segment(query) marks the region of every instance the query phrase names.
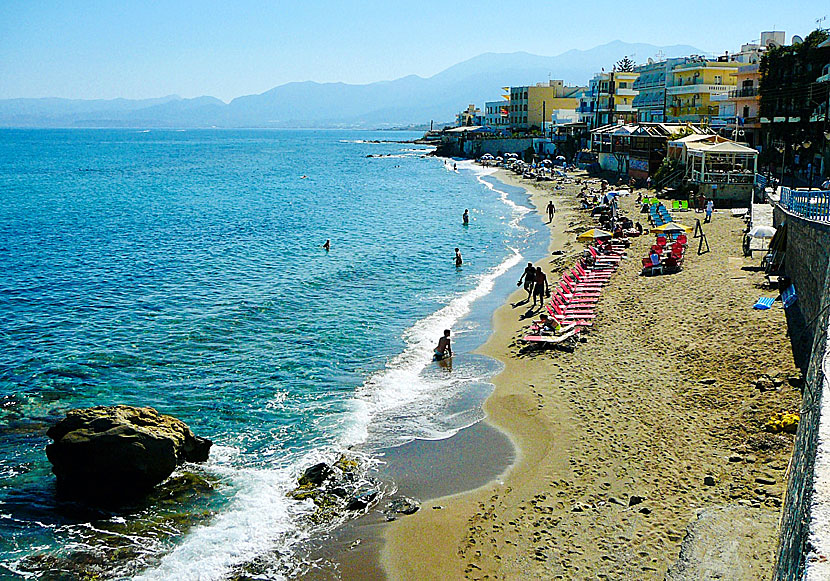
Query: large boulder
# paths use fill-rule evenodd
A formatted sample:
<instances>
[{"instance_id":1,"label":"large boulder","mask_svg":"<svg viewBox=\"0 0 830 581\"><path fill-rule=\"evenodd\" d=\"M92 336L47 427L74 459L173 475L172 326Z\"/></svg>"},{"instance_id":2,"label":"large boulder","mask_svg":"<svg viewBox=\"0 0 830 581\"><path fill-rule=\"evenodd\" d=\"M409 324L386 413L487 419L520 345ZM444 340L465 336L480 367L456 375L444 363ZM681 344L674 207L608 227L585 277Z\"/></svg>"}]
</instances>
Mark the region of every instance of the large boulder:
<instances>
[{"instance_id":1,"label":"large boulder","mask_svg":"<svg viewBox=\"0 0 830 581\"><path fill-rule=\"evenodd\" d=\"M143 494L168 477L177 466L185 462L201 462L208 458L211 441L194 435L185 423L173 417L160 414L154 409L119 405L70 410L66 417L48 430L47 435L55 441L45 447L60 492L72 495L99 498L127 497Z\"/></svg>"}]
</instances>

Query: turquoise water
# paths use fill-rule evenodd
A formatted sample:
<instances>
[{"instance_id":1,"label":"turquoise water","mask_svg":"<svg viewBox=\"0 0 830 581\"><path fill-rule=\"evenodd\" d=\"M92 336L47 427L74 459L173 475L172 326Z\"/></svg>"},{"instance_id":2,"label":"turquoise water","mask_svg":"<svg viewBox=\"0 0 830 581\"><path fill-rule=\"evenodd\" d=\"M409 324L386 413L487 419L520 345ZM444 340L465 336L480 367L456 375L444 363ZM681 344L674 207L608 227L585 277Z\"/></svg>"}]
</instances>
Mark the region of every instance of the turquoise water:
<instances>
[{"instance_id":1,"label":"turquoise water","mask_svg":"<svg viewBox=\"0 0 830 581\"><path fill-rule=\"evenodd\" d=\"M354 445L366 453L418 437L443 437L477 419L495 362L468 352L487 338L489 314L514 286L523 260L541 257L545 240L520 191L497 184L464 162L455 173L419 145L369 141L410 139L418 135L387 132L264 131L0 130L0 431L0 575L33 576L26 556L108 552L111 548L100 530L117 530L131 552L111 569L112 575L186 579L220 579L241 564L264 554L279 554L269 576L292 570L292 548L313 532L298 525L309 507L284 496L302 469ZM217 483L217 494L185 504L191 513L208 508L195 526L132 529L128 535L117 527L154 520L164 511L152 504L121 513L97 513L56 500L45 454L45 428L73 407L118 403L150 406L184 419L194 431L215 441L208 464L193 469ZM457 354L450 372L429 363L432 348L444 327L452 327ZM465 265L454 268L454 247L461 247ZM463 209L470 208L471 226L461 225ZM330 238L330 253L320 246Z\"/></svg>"}]
</instances>

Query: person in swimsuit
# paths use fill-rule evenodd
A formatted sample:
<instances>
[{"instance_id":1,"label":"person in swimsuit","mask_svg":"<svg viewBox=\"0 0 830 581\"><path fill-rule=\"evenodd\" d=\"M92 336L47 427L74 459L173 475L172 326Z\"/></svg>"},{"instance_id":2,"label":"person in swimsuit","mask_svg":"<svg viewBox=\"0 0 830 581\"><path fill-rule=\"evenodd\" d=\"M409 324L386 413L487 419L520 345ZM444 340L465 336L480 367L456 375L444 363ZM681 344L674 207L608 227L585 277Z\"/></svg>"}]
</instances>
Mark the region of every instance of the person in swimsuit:
<instances>
[{"instance_id":1,"label":"person in swimsuit","mask_svg":"<svg viewBox=\"0 0 830 581\"><path fill-rule=\"evenodd\" d=\"M464 226L469 224L469 211L470 210L466 209L465 210L462 217Z\"/></svg>"},{"instance_id":2,"label":"person in swimsuit","mask_svg":"<svg viewBox=\"0 0 830 581\"><path fill-rule=\"evenodd\" d=\"M452 356L452 352L450 340L450 329L445 329L443 336L439 340L437 347L434 350L433 360L439 361Z\"/></svg>"},{"instance_id":3,"label":"person in swimsuit","mask_svg":"<svg viewBox=\"0 0 830 581\"><path fill-rule=\"evenodd\" d=\"M517 286L521 286L524 279L524 288L528 294L527 298L528 302L532 296L533 288L536 276L536 270L532 263L528 262L527 266L524 271L522 275L517 283Z\"/></svg>"},{"instance_id":4,"label":"person in swimsuit","mask_svg":"<svg viewBox=\"0 0 830 581\"><path fill-rule=\"evenodd\" d=\"M459 248L455 248L455 263L456 267L461 267L463 262L461 254Z\"/></svg>"},{"instance_id":5,"label":"person in swimsuit","mask_svg":"<svg viewBox=\"0 0 830 581\"><path fill-rule=\"evenodd\" d=\"M536 268L535 282L533 292L533 306L535 306L538 297L540 307L544 305L545 295L549 292L547 279L541 267Z\"/></svg>"},{"instance_id":6,"label":"person in swimsuit","mask_svg":"<svg viewBox=\"0 0 830 581\"><path fill-rule=\"evenodd\" d=\"M330 241L328 238L322 247L326 250L327 253L330 249Z\"/></svg>"},{"instance_id":7,"label":"person in swimsuit","mask_svg":"<svg viewBox=\"0 0 830 581\"><path fill-rule=\"evenodd\" d=\"M552 201L552 200L548 202L547 209L547 213L549 217L549 222L552 222L554 214L555 214L555 207Z\"/></svg>"}]
</instances>

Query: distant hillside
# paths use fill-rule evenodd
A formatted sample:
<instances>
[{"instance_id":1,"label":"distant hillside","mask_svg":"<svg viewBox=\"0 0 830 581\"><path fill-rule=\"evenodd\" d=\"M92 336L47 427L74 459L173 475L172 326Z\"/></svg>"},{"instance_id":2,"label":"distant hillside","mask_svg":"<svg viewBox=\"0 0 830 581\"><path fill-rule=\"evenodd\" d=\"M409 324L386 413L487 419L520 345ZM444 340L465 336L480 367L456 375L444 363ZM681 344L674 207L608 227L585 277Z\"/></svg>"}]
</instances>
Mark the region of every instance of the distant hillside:
<instances>
[{"instance_id":1,"label":"distant hillside","mask_svg":"<svg viewBox=\"0 0 830 581\"><path fill-rule=\"evenodd\" d=\"M361 85L334 83L301 82L284 84L261 94L239 97L227 104L210 96L186 100L176 96L145 100L112 100L22 99L0 100L0 126L11 127L373 127L406 125L451 119L457 111L472 103L482 107L485 101L499 100L502 86L533 84L551 79L562 79L568 83L585 85L594 73L602 68L610 69L617 60L627 55L641 63L661 52L666 57L702 53L699 49L689 46L658 46L615 41L586 51L571 50L557 56L548 57L524 53L486 53L453 66L429 78L412 75L394 80Z\"/></svg>"}]
</instances>

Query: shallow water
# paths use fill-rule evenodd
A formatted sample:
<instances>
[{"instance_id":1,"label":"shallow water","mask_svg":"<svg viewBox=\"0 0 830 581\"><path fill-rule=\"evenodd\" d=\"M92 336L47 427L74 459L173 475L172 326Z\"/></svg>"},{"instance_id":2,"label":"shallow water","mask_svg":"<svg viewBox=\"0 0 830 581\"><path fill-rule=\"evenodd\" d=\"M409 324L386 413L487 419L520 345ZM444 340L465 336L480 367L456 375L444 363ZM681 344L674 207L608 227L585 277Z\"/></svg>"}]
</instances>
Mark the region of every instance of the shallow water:
<instances>
[{"instance_id":1,"label":"shallow water","mask_svg":"<svg viewBox=\"0 0 830 581\"><path fill-rule=\"evenodd\" d=\"M32 576L27 555L105 554L104 573L147 578L218 579L260 555L273 560L268 576L277 577L298 565L291 548L313 531L299 525L311 507L284 497L303 468L354 445L366 453L417 438L443 437L478 419L497 363L469 352L486 338L491 311L514 287L522 261L541 257L546 239L520 190L497 184L465 162L454 172L418 145L369 141L411 139L415 134L323 131L0 130L0 425L0 574ZM56 500L45 454L45 428L69 408L114 403L149 405L185 420L195 432L215 441L209 462L192 470L214 483L215 492L184 496L174 507L151 503L116 513L98 513ZM431 351L443 328L452 328L456 352L451 371L430 363ZM465 265L456 270L453 260L455 246L461 247ZM461 225L463 209L470 208L471 225ZM330 253L320 246L330 238Z\"/></svg>"}]
</instances>

